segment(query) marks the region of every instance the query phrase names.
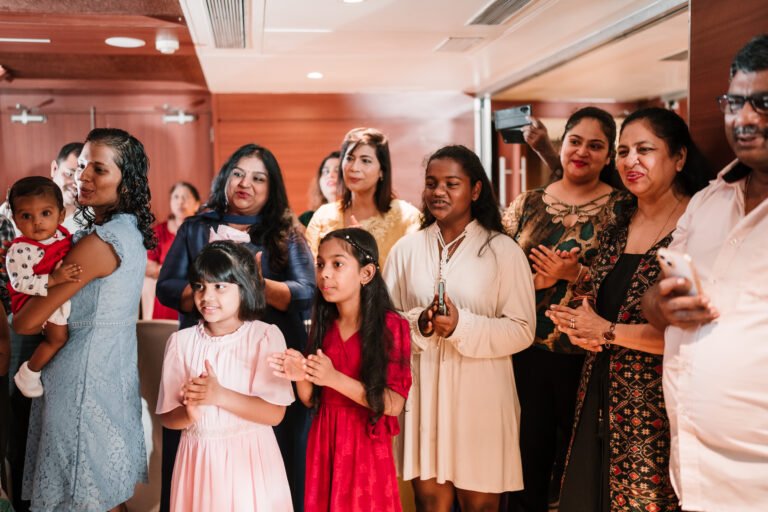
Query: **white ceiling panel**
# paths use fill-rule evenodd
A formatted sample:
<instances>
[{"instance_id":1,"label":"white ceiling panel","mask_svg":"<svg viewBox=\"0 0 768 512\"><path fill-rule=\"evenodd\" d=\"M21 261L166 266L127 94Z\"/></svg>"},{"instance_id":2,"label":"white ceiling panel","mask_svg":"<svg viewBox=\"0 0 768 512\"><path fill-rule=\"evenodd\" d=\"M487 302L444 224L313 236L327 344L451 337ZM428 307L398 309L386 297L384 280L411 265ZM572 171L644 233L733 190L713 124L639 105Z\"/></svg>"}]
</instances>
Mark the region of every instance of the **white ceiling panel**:
<instances>
[{"instance_id":1,"label":"white ceiling panel","mask_svg":"<svg viewBox=\"0 0 768 512\"><path fill-rule=\"evenodd\" d=\"M605 46L494 96L495 99L507 100L528 99L534 100L591 99L630 101L656 96L677 95L688 88L688 61L663 61L664 58L688 49L688 13L682 13L629 37Z\"/></svg>"},{"instance_id":2,"label":"white ceiling panel","mask_svg":"<svg viewBox=\"0 0 768 512\"><path fill-rule=\"evenodd\" d=\"M368 92L418 90L449 90L470 93L494 93L513 85L520 87L529 79L564 63L566 67L580 62L586 55L605 50L605 45L640 25L688 5L682 0L533 0L504 24L497 26L466 26L466 22L488 5L489 0L369 0L356 4L346 4L339 0L248 0L249 48L235 50L215 49L211 41L207 20L198 0L181 0L209 88L215 93L244 92ZM464 53L435 53L435 48L448 37L471 37L485 37L483 42ZM658 37L673 40L656 42L683 50L687 48L688 27L677 23L669 28L682 33L662 32ZM586 77L580 73L558 76L564 90L578 90ZM619 97L616 83L601 78L599 86L606 86L591 96ZM621 77L628 71L618 65L604 68L605 75ZM674 71L663 89L676 88L679 72ZM320 71L325 77L320 80L310 80L305 75L311 71ZM687 43L681 49L678 44L681 38ZM644 96L658 95L654 89Z\"/></svg>"}]
</instances>

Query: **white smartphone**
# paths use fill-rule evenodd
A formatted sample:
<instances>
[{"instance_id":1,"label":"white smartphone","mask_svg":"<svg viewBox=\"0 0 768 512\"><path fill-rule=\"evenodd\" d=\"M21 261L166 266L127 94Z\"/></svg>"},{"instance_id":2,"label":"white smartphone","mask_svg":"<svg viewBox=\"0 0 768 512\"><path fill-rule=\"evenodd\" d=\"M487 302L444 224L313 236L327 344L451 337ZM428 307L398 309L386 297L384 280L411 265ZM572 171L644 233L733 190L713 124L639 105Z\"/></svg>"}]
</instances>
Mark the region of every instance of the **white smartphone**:
<instances>
[{"instance_id":1,"label":"white smartphone","mask_svg":"<svg viewBox=\"0 0 768 512\"><path fill-rule=\"evenodd\" d=\"M691 258L688 254L678 252L664 248L660 248L657 253L657 258L665 277L673 277L684 278L690 281L692 285L688 295L695 296L702 292L701 283L694 265Z\"/></svg>"}]
</instances>

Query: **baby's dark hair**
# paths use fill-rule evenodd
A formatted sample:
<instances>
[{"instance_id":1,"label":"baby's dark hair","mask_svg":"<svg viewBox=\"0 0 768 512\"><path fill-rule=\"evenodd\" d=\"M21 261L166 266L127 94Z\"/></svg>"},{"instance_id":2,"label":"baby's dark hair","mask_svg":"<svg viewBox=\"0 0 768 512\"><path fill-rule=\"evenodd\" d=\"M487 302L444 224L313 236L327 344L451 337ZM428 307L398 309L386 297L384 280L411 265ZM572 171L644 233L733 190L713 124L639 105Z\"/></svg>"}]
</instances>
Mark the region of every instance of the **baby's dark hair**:
<instances>
[{"instance_id":1,"label":"baby's dark hair","mask_svg":"<svg viewBox=\"0 0 768 512\"><path fill-rule=\"evenodd\" d=\"M55 199L59 210L64 210L63 196L59 187L54 181L49 178L41 176L32 176L20 179L13 184L8 194L8 202L12 212L16 212L16 207L15 203L18 198L33 196L48 196Z\"/></svg>"},{"instance_id":2,"label":"baby's dark hair","mask_svg":"<svg viewBox=\"0 0 768 512\"><path fill-rule=\"evenodd\" d=\"M360 313L361 317L359 334L361 342L362 359L360 377L365 389L366 399L372 412L370 419L371 423L378 421L384 411L384 392L386 388L386 375L392 343L392 334L386 326L386 313L394 310L386 285L379 270L378 260L379 256L377 244L373 236L365 230L358 228L346 228L330 232L322 238L320 245L334 239L339 240L346 248L346 252L355 258L360 267L371 264L376 268L375 273L370 282L362 286L360 293ZM325 300L321 293L316 291L312 322L308 345L308 354L315 354L322 345L323 339L339 315L336 305ZM314 386L313 391L313 404L317 407L320 387ZM408 360L400 364L409 364Z\"/></svg>"},{"instance_id":3,"label":"baby's dark hair","mask_svg":"<svg viewBox=\"0 0 768 512\"><path fill-rule=\"evenodd\" d=\"M238 284L240 297L239 319L244 321L257 320L261 318L264 312L266 305L263 282L258 273L254 256L250 251L240 244L230 241L214 241L204 247L194 260L189 272L189 281L191 285L204 282L211 283L224 282Z\"/></svg>"}]
</instances>

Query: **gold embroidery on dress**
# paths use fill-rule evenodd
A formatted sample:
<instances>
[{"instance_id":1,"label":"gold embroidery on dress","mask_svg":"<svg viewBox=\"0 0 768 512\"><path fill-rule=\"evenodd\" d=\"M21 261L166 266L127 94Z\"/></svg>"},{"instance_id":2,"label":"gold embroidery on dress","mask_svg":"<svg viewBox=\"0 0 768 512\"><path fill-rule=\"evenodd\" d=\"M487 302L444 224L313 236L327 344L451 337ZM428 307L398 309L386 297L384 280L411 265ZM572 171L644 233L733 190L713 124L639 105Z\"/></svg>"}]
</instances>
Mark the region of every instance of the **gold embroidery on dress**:
<instances>
[{"instance_id":1,"label":"gold embroidery on dress","mask_svg":"<svg viewBox=\"0 0 768 512\"><path fill-rule=\"evenodd\" d=\"M567 204L548 192L544 191L542 200L546 206L546 212L552 215L552 223L562 223L565 227L569 228L579 223L584 223L590 218L600 213L611 193L605 194L585 203L578 205Z\"/></svg>"}]
</instances>

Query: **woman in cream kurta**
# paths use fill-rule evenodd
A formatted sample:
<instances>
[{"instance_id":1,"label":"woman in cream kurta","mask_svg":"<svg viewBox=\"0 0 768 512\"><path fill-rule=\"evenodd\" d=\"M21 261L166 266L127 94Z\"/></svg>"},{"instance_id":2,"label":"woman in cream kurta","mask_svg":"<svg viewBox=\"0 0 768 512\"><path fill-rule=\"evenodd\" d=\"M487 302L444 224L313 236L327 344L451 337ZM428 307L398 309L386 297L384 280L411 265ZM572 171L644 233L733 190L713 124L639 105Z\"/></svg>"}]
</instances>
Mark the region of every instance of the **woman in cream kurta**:
<instances>
[{"instance_id":1,"label":"woman in cream kurta","mask_svg":"<svg viewBox=\"0 0 768 512\"><path fill-rule=\"evenodd\" d=\"M421 212L408 202L394 198L390 204L390 210L368 218L359 222L359 226L373 235L379 248L380 262L382 268L393 245L405 235L418 230L421 218ZM328 232L345 227L344 212L341 201L337 201L322 206L315 212L306 231L306 237L315 258L320 241Z\"/></svg>"},{"instance_id":2,"label":"woman in cream kurta","mask_svg":"<svg viewBox=\"0 0 768 512\"><path fill-rule=\"evenodd\" d=\"M450 258L445 269L446 292L459 310L458 326L450 337L422 337L417 324L419 316L432 302L437 290L439 266L438 224L434 223L423 229L400 240L393 249L384 273L395 307L403 313L411 324L413 385L404 412L403 431L396 440L396 457L403 480L436 478L438 483L450 482L459 489L490 493L519 490L523 487L519 447L519 408L510 356L530 346L534 338L535 322L534 290L531 272L523 252L510 237L496 232L488 243L490 233L475 220L466 226L467 236Z\"/></svg>"}]
</instances>

